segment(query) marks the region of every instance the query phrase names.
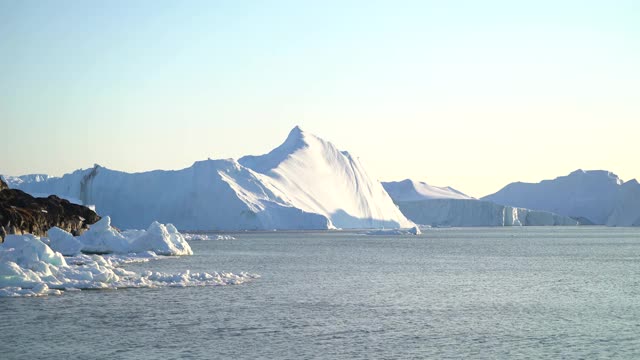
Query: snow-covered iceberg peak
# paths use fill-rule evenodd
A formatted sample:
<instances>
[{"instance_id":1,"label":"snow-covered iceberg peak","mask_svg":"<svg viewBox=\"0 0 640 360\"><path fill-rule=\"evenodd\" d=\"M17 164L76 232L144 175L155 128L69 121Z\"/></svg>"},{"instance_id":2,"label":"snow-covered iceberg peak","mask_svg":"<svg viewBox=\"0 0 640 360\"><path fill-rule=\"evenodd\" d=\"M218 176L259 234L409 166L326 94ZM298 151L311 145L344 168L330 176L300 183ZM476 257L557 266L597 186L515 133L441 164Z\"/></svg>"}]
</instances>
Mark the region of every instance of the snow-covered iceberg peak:
<instances>
[{"instance_id":1,"label":"snow-covered iceberg peak","mask_svg":"<svg viewBox=\"0 0 640 360\"><path fill-rule=\"evenodd\" d=\"M307 212L324 215L338 228L362 228L401 227L405 228L414 227L413 223L405 218L395 205L380 183L369 176L357 158L339 150L333 144L303 130L299 127L295 127L282 144L267 154L258 156L246 156L239 159L239 163L266 177L266 181L279 191L281 199L295 207Z\"/></svg>"},{"instance_id":2,"label":"snow-covered iceberg peak","mask_svg":"<svg viewBox=\"0 0 640 360\"><path fill-rule=\"evenodd\" d=\"M289 158L299 150L323 143L325 141L312 134L303 131L299 126L295 126L289 133L287 137L283 143L266 154L257 156L249 155L242 157L239 161L242 165L260 173L266 173L276 168L283 162Z\"/></svg>"},{"instance_id":3,"label":"snow-covered iceberg peak","mask_svg":"<svg viewBox=\"0 0 640 360\"><path fill-rule=\"evenodd\" d=\"M383 182L382 185L394 201L416 201L432 199L473 199L473 198L451 187L440 187L432 186L424 182L421 182L409 179L396 182Z\"/></svg>"}]
</instances>

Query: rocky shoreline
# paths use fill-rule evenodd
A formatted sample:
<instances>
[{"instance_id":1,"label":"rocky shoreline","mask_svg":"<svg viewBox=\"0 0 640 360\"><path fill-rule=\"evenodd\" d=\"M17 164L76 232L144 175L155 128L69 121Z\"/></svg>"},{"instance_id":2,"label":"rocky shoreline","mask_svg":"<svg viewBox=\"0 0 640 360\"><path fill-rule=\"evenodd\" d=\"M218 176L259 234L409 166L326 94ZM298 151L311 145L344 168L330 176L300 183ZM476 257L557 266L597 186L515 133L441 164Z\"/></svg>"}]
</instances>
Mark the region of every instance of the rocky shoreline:
<instances>
[{"instance_id":1,"label":"rocky shoreline","mask_svg":"<svg viewBox=\"0 0 640 360\"><path fill-rule=\"evenodd\" d=\"M79 235L87 229L89 225L93 224L102 219L94 211L84 206L71 203L54 195L44 198L36 198L20 190L10 189L4 181L0 178L0 243L4 240L5 236L11 234L32 234L38 236L46 236L48 230L53 227L58 227L74 235Z\"/></svg>"}]
</instances>

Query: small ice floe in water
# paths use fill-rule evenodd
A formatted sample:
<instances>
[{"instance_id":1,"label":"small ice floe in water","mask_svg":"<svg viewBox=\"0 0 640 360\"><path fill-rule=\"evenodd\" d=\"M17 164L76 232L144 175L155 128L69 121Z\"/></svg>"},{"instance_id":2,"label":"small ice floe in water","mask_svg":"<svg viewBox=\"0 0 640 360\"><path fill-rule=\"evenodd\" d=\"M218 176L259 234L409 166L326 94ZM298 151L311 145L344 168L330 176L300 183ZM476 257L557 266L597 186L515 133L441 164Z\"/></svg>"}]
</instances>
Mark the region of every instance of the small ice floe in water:
<instances>
[{"instance_id":1,"label":"small ice floe in water","mask_svg":"<svg viewBox=\"0 0 640 360\"><path fill-rule=\"evenodd\" d=\"M366 235L378 235L382 236L401 235L418 235L422 234L421 230L416 226L413 227L408 229L387 229L375 230L367 232Z\"/></svg>"},{"instance_id":2,"label":"small ice floe in water","mask_svg":"<svg viewBox=\"0 0 640 360\"><path fill-rule=\"evenodd\" d=\"M123 269L121 265L134 262L144 262L153 259L161 259L160 255L192 255L193 252L180 233L171 225L164 225L154 222L147 230L120 233L110 226L108 216L104 222L95 224L83 236L75 237L58 228L49 231L51 239L41 238L31 235L8 235L0 246L0 297L13 296L36 296L59 295L66 291L90 289L145 288L166 286L175 287L233 285L240 284L260 276L246 273L235 274L223 272L201 273L193 273L188 270L180 273L167 273L147 271L140 274ZM63 253L73 256L64 257ZM97 256L96 252L104 253ZM95 254L81 254L86 252Z\"/></svg>"},{"instance_id":3,"label":"small ice floe in water","mask_svg":"<svg viewBox=\"0 0 640 360\"><path fill-rule=\"evenodd\" d=\"M200 241L223 240L236 240L236 238L230 235L216 234L202 234L184 233L183 236L187 241Z\"/></svg>"}]
</instances>

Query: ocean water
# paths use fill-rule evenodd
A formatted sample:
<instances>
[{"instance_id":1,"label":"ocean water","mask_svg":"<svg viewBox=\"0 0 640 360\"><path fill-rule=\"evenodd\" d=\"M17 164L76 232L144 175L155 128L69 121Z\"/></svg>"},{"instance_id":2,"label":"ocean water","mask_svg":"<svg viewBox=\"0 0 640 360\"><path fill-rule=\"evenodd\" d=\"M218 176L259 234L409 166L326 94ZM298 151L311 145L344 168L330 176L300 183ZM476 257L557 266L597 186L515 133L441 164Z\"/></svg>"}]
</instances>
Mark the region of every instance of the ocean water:
<instances>
[{"instance_id":1,"label":"ocean water","mask_svg":"<svg viewBox=\"0 0 640 360\"><path fill-rule=\"evenodd\" d=\"M565 228L522 228L430 229L420 236L369 236L356 232L274 232L233 234L238 240L190 242L196 255L124 266L135 271L150 269L169 272L186 270L248 272L260 274L261 278L239 286L187 288L130 289L70 292L46 298L0 298L0 358L5 359L161 359L253 359L262 358L293 359L326 358L371 359L476 358L480 359L597 358L640 358L640 229L589 227Z\"/></svg>"}]
</instances>

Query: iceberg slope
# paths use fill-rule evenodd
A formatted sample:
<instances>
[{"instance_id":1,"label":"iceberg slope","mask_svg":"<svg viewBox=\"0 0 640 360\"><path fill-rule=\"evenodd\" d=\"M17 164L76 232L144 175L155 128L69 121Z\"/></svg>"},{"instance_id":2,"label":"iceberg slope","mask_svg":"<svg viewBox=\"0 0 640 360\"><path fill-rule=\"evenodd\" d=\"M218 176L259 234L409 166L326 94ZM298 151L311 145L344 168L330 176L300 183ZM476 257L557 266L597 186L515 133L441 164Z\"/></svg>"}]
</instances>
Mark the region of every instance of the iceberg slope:
<instances>
[{"instance_id":1,"label":"iceberg slope","mask_svg":"<svg viewBox=\"0 0 640 360\"><path fill-rule=\"evenodd\" d=\"M238 163L263 175L286 203L307 212L320 214L329 218L334 225L341 228L362 228L399 227L406 228L414 226L399 210L379 182L370 178L359 161L348 153L339 151L334 145L316 136L303 131L296 126L289 134L284 143L267 154L259 156L246 156L240 159Z\"/></svg>"},{"instance_id":2,"label":"iceberg slope","mask_svg":"<svg viewBox=\"0 0 640 360\"><path fill-rule=\"evenodd\" d=\"M394 201L415 201L433 199L473 199L473 198L457 190L450 187L438 187L430 185L424 182L420 182L408 179L396 182L381 182L384 188Z\"/></svg>"}]
</instances>

